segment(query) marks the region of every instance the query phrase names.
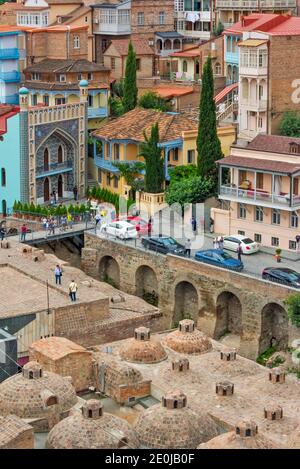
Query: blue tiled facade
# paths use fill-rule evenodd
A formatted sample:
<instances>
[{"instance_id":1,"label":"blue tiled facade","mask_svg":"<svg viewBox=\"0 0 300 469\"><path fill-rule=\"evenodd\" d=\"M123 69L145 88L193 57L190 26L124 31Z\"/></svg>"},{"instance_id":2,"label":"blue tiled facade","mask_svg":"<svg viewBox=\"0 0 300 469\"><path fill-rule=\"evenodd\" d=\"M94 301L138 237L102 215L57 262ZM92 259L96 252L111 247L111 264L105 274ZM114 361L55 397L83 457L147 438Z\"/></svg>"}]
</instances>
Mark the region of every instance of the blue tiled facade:
<instances>
[{"instance_id":1,"label":"blue tiled facade","mask_svg":"<svg viewBox=\"0 0 300 469\"><path fill-rule=\"evenodd\" d=\"M21 79L20 67L19 60L25 58L25 51L19 48L20 38L23 34L21 31L1 31L0 34L0 103L13 104L18 104L18 90L20 85Z\"/></svg>"}]
</instances>

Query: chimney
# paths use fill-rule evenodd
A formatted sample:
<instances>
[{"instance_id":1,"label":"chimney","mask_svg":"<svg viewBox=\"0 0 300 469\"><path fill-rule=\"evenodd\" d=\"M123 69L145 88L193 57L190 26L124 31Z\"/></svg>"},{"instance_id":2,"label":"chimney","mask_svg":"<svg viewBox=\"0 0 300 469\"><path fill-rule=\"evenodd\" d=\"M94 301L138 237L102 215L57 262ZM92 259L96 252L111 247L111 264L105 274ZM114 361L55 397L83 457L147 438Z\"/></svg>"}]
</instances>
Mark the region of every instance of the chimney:
<instances>
[{"instance_id":1,"label":"chimney","mask_svg":"<svg viewBox=\"0 0 300 469\"><path fill-rule=\"evenodd\" d=\"M242 421L237 424L235 429L236 435L237 435L243 438L247 437L251 437L255 436L258 432L258 428L255 422L251 421Z\"/></svg>"},{"instance_id":2,"label":"chimney","mask_svg":"<svg viewBox=\"0 0 300 469\"><path fill-rule=\"evenodd\" d=\"M149 341L150 339L150 329L145 327L138 327L140 328L136 328L134 332L134 337L136 340L145 341Z\"/></svg>"},{"instance_id":3,"label":"chimney","mask_svg":"<svg viewBox=\"0 0 300 469\"><path fill-rule=\"evenodd\" d=\"M264 408L264 418L270 420L279 420L283 418L283 410L281 406L274 404L270 404Z\"/></svg>"},{"instance_id":4,"label":"chimney","mask_svg":"<svg viewBox=\"0 0 300 469\"><path fill-rule=\"evenodd\" d=\"M189 333L194 331L195 329L195 324L193 320L188 319L184 319L179 322L179 331L184 332L185 332Z\"/></svg>"},{"instance_id":5,"label":"chimney","mask_svg":"<svg viewBox=\"0 0 300 469\"><path fill-rule=\"evenodd\" d=\"M269 382L270 380L273 384L277 383L279 383L281 384L285 382L285 373L282 369L278 367L279 368L274 368L270 370L269 375Z\"/></svg>"},{"instance_id":6,"label":"chimney","mask_svg":"<svg viewBox=\"0 0 300 469\"><path fill-rule=\"evenodd\" d=\"M170 391L165 394L162 399L162 406L168 409L176 409L176 408L180 409L186 407L187 403L187 398L185 394L180 391L175 390L177 391Z\"/></svg>"},{"instance_id":7,"label":"chimney","mask_svg":"<svg viewBox=\"0 0 300 469\"><path fill-rule=\"evenodd\" d=\"M228 381L223 381L221 382L217 382L216 385L216 394L219 396L228 396L233 395L234 391L234 384Z\"/></svg>"},{"instance_id":8,"label":"chimney","mask_svg":"<svg viewBox=\"0 0 300 469\"><path fill-rule=\"evenodd\" d=\"M185 372L189 370L189 360L186 358L180 358L172 361L172 370L175 371L181 372Z\"/></svg>"},{"instance_id":9,"label":"chimney","mask_svg":"<svg viewBox=\"0 0 300 469\"><path fill-rule=\"evenodd\" d=\"M236 360L236 350L234 349L230 350L224 350L220 352L220 357L222 361L232 361Z\"/></svg>"}]
</instances>

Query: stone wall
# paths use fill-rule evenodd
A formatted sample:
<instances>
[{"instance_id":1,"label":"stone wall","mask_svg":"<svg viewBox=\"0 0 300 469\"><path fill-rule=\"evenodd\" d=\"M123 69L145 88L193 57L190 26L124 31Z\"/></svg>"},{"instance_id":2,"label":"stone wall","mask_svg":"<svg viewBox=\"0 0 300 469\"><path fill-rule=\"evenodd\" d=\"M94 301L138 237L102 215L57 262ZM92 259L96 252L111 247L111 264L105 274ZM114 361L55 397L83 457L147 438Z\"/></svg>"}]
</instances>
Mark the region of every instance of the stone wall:
<instances>
[{"instance_id":1,"label":"stone wall","mask_svg":"<svg viewBox=\"0 0 300 469\"><path fill-rule=\"evenodd\" d=\"M87 274L99 279L99 265L103 257L111 257L119 265L120 283L120 289L131 294L141 294L140 283L145 280L141 277L146 270L148 277L150 268L158 281L152 285L158 296L158 306L163 315L159 324L162 330L174 326L174 322L188 315L196 318L198 327L211 337L219 339L222 331L240 335L241 340L239 353L250 358L254 358L270 345L264 336L265 325L272 317L272 312L276 310L275 318L278 324L273 324L273 335L278 333L279 328L288 332L276 338L281 345L287 346L295 336L299 336L299 332L290 326L284 306L283 301L291 291L288 287L278 285L240 274L179 257L158 255L118 243L100 238L90 233L85 233L85 247L82 251L82 267ZM146 265L149 269L140 269ZM192 296L188 292L195 292ZM191 305L191 301L197 304ZM263 322L262 316L266 316Z\"/></svg>"}]
</instances>

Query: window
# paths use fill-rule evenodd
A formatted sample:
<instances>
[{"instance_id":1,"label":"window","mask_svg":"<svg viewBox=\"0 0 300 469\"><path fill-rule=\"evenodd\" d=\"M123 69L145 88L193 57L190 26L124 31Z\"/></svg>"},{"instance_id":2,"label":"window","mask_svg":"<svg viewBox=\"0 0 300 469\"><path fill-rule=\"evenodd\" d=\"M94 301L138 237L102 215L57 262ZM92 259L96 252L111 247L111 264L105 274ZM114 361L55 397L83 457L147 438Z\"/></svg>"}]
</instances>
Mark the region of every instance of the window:
<instances>
[{"instance_id":1,"label":"window","mask_svg":"<svg viewBox=\"0 0 300 469\"><path fill-rule=\"evenodd\" d=\"M6 186L6 172L5 168L2 168L1 171L1 186L4 187Z\"/></svg>"},{"instance_id":2,"label":"window","mask_svg":"<svg viewBox=\"0 0 300 469\"><path fill-rule=\"evenodd\" d=\"M93 107L93 96L92 95L88 95L88 105L89 107Z\"/></svg>"},{"instance_id":3,"label":"window","mask_svg":"<svg viewBox=\"0 0 300 469\"><path fill-rule=\"evenodd\" d=\"M114 70L115 70L115 58L113 57L111 57L111 69Z\"/></svg>"},{"instance_id":4,"label":"window","mask_svg":"<svg viewBox=\"0 0 300 469\"><path fill-rule=\"evenodd\" d=\"M113 182L114 188L116 188L117 190L118 186L118 177L116 176L114 176Z\"/></svg>"},{"instance_id":5,"label":"window","mask_svg":"<svg viewBox=\"0 0 300 469\"><path fill-rule=\"evenodd\" d=\"M165 13L164 11L160 11L159 14L159 23L160 25L164 25L165 23Z\"/></svg>"},{"instance_id":6,"label":"window","mask_svg":"<svg viewBox=\"0 0 300 469\"><path fill-rule=\"evenodd\" d=\"M62 105L66 103L66 99L64 98L55 98L55 105Z\"/></svg>"},{"instance_id":7,"label":"window","mask_svg":"<svg viewBox=\"0 0 300 469\"><path fill-rule=\"evenodd\" d=\"M110 178L110 173L107 173L106 178L106 182L107 186L110 186L110 181L111 183Z\"/></svg>"},{"instance_id":8,"label":"window","mask_svg":"<svg viewBox=\"0 0 300 469\"><path fill-rule=\"evenodd\" d=\"M144 12L138 12L137 17L137 23L139 26L143 26L144 24Z\"/></svg>"},{"instance_id":9,"label":"window","mask_svg":"<svg viewBox=\"0 0 300 469\"><path fill-rule=\"evenodd\" d=\"M141 66L141 59L139 58L137 59L136 60L136 70L139 71Z\"/></svg>"},{"instance_id":10,"label":"window","mask_svg":"<svg viewBox=\"0 0 300 469\"><path fill-rule=\"evenodd\" d=\"M48 148L45 148L44 153L44 171L48 171L49 169L49 153Z\"/></svg>"},{"instance_id":11,"label":"window","mask_svg":"<svg viewBox=\"0 0 300 469\"><path fill-rule=\"evenodd\" d=\"M120 146L117 142L114 146L114 158L115 160L119 160L120 158Z\"/></svg>"},{"instance_id":12,"label":"window","mask_svg":"<svg viewBox=\"0 0 300 469\"><path fill-rule=\"evenodd\" d=\"M80 81L82 79L82 75L80 72L77 76L77 80Z\"/></svg>"},{"instance_id":13,"label":"window","mask_svg":"<svg viewBox=\"0 0 300 469\"><path fill-rule=\"evenodd\" d=\"M247 178L247 172L244 170L240 170L239 173L239 184L242 184Z\"/></svg>"},{"instance_id":14,"label":"window","mask_svg":"<svg viewBox=\"0 0 300 469\"><path fill-rule=\"evenodd\" d=\"M296 250L296 241L294 241L290 240L289 243L289 249L294 250Z\"/></svg>"},{"instance_id":15,"label":"window","mask_svg":"<svg viewBox=\"0 0 300 469\"><path fill-rule=\"evenodd\" d=\"M263 126L263 121L262 117L259 117L258 120L258 128L262 128Z\"/></svg>"},{"instance_id":16,"label":"window","mask_svg":"<svg viewBox=\"0 0 300 469\"><path fill-rule=\"evenodd\" d=\"M41 78L41 77L40 73L34 72L32 73L31 74L31 80L40 80Z\"/></svg>"},{"instance_id":17,"label":"window","mask_svg":"<svg viewBox=\"0 0 300 469\"><path fill-rule=\"evenodd\" d=\"M221 75L221 65L220 63L216 63L215 66L215 75Z\"/></svg>"},{"instance_id":18,"label":"window","mask_svg":"<svg viewBox=\"0 0 300 469\"><path fill-rule=\"evenodd\" d=\"M178 150L178 148L174 148L173 151L173 161L178 161L179 148Z\"/></svg>"},{"instance_id":19,"label":"window","mask_svg":"<svg viewBox=\"0 0 300 469\"><path fill-rule=\"evenodd\" d=\"M246 219L246 208L244 204L239 204L238 207L238 218Z\"/></svg>"},{"instance_id":20,"label":"window","mask_svg":"<svg viewBox=\"0 0 300 469\"><path fill-rule=\"evenodd\" d=\"M32 102L32 106L36 106L37 104L37 95L35 94L33 95L32 96L31 100Z\"/></svg>"},{"instance_id":21,"label":"window","mask_svg":"<svg viewBox=\"0 0 300 469\"><path fill-rule=\"evenodd\" d=\"M79 49L80 47L80 41L79 36L75 35L73 39L73 45L74 49Z\"/></svg>"},{"instance_id":22,"label":"window","mask_svg":"<svg viewBox=\"0 0 300 469\"><path fill-rule=\"evenodd\" d=\"M299 179L297 178L296 177L293 181L293 195L299 195Z\"/></svg>"},{"instance_id":23,"label":"window","mask_svg":"<svg viewBox=\"0 0 300 469\"><path fill-rule=\"evenodd\" d=\"M274 209L272 211L272 223L275 224L280 225L280 210Z\"/></svg>"},{"instance_id":24,"label":"window","mask_svg":"<svg viewBox=\"0 0 300 469\"><path fill-rule=\"evenodd\" d=\"M260 189L263 189L263 183L264 177L263 173L257 173L256 178L256 187Z\"/></svg>"},{"instance_id":25,"label":"window","mask_svg":"<svg viewBox=\"0 0 300 469\"><path fill-rule=\"evenodd\" d=\"M261 243L262 238L261 234L259 234L255 233L254 236L254 241L258 243Z\"/></svg>"},{"instance_id":26,"label":"window","mask_svg":"<svg viewBox=\"0 0 300 469\"><path fill-rule=\"evenodd\" d=\"M64 74L57 74L56 77L56 81L61 82L66 82L66 75Z\"/></svg>"},{"instance_id":27,"label":"window","mask_svg":"<svg viewBox=\"0 0 300 469\"><path fill-rule=\"evenodd\" d=\"M185 59L182 64L182 68L183 72L187 72L187 67L188 69L187 62Z\"/></svg>"},{"instance_id":28,"label":"window","mask_svg":"<svg viewBox=\"0 0 300 469\"><path fill-rule=\"evenodd\" d=\"M57 155L57 160L59 164L63 162L63 150L61 145L59 145Z\"/></svg>"},{"instance_id":29,"label":"window","mask_svg":"<svg viewBox=\"0 0 300 469\"><path fill-rule=\"evenodd\" d=\"M239 230L238 233L239 235L244 236L245 236L245 231L243 231Z\"/></svg>"},{"instance_id":30,"label":"window","mask_svg":"<svg viewBox=\"0 0 300 469\"><path fill-rule=\"evenodd\" d=\"M271 245L274 246L279 246L279 238L275 237L272 237L271 240Z\"/></svg>"},{"instance_id":31,"label":"window","mask_svg":"<svg viewBox=\"0 0 300 469\"><path fill-rule=\"evenodd\" d=\"M44 95L43 98L43 103L45 106L49 106L49 95Z\"/></svg>"},{"instance_id":32,"label":"window","mask_svg":"<svg viewBox=\"0 0 300 469\"><path fill-rule=\"evenodd\" d=\"M195 150L188 150L187 153L187 160L188 164L193 164L195 161Z\"/></svg>"},{"instance_id":33,"label":"window","mask_svg":"<svg viewBox=\"0 0 300 469\"><path fill-rule=\"evenodd\" d=\"M92 73L88 73L88 80L93 80L93 74Z\"/></svg>"},{"instance_id":34,"label":"window","mask_svg":"<svg viewBox=\"0 0 300 469\"><path fill-rule=\"evenodd\" d=\"M264 212L263 213L263 208L258 206L256 206L255 209L255 221L260 222L264 221L263 220Z\"/></svg>"},{"instance_id":35,"label":"window","mask_svg":"<svg viewBox=\"0 0 300 469\"><path fill-rule=\"evenodd\" d=\"M87 24L88 21L88 17L86 15L85 17L85 21Z\"/></svg>"},{"instance_id":36,"label":"window","mask_svg":"<svg viewBox=\"0 0 300 469\"><path fill-rule=\"evenodd\" d=\"M293 228L298 228L298 216L297 211L296 213L295 211L291 213L290 218L290 226Z\"/></svg>"}]
</instances>

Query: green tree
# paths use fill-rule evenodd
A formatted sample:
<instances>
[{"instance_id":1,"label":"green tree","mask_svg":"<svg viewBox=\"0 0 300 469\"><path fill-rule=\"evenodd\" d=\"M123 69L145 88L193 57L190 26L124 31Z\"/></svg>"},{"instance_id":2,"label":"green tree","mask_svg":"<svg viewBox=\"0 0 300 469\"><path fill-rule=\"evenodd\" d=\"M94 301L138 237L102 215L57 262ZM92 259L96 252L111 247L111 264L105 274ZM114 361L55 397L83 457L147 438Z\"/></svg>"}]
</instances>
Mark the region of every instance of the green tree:
<instances>
[{"instance_id":1,"label":"green tree","mask_svg":"<svg viewBox=\"0 0 300 469\"><path fill-rule=\"evenodd\" d=\"M215 184L213 178L203 178L200 176L192 176L192 177L171 183L166 191L166 201L170 206L174 203L178 203L182 206L187 203L198 203L203 202L209 197L214 194Z\"/></svg>"},{"instance_id":2,"label":"green tree","mask_svg":"<svg viewBox=\"0 0 300 469\"><path fill-rule=\"evenodd\" d=\"M292 323L298 327L300 327L300 294L298 293L294 293L296 294L291 294L284 300L284 304L288 306L287 312L288 316Z\"/></svg>"},{"instance_id":3,"label":"green tree","mask_svg":"<svg viewBox=\"0 0 300 469\"><path fill-rule=\"evenodd\" d=\"M198 164L198 174L203 177L212 177L216 184L217 180L217 173L215 161L223 157L220 141L217 134L216 115L216 110L214 98L214 86L212 66L210 57L208 57L203 69L202 86L200 102L199 124L197 140Z\"/></svg>"},{"instance_id":4,"label":"green tree","mask_svg":"<svg viewBox=\"0 0 300 469\"><path fill-rule=\"evenodd\" d=\"M159 96L159 94L153 91L148 91L143 94L139 99L138 103L140 107L147 109L154 109L159 110L163 112L166 112L171 110L171 106L169 102L165 99Z\"/></svg>"},{"instance_id":5,"label":"green tree","mask_svg":"<svg viewBox=\"0 0 300 469\"><path fill-rule=\"evenodd\" d=\"M152 125L150 137L148 137L144 130L144 137L145 141L141 143L139 156L144 157L146 165L145 168L145 190L150 193L159 193L163 191L164 179L164 161L162 157L162 151L159 145L159 131L158 122L157 124Z\"/></svg>"},{"instance_id":6,"label":"green tree","mask_svg":"<svg viewBox=\"0 0 300 469\"><path fill-rule=\"evenodd\" d=\"M187 164L189 165L179 165L169 170L170 176L170 185L174 182L181 181L182 179L186 179L191 177L193 176L197 176L198 172L197 166L192 164Z\"/></svg>"},{"instance_id":7,"label":"green tree","mask_svg":"<svg viewBox=\"0 0 300 469\"><path fill-rule=\"evenodd\" d=\"M113 162L114 166L118 168L121 176L124 177L126 184L131 187L131 189L135 192L142 189L144 185L144 180L137 178L137 174L141 173L145 168L145 163L139 161L134 163L124 162Z\"/></svg>"},{"instance_id":8,"label":"green tree","mask_svg":"<svg viewBox=\"0 0 300 469\"><path fill-rule=\"evenodd\" d=\"M112 116L118 117L122 115L125 111L123 103L122 98L116 97L110 97L109 100L110 112Z\"/></svg>"},{"instance_id":9,"label":"green tree","mask_svg":"<svg viewBox=\"0 0 300 469\"><path fill-rule=\"evenodd\" d=\"M280 134L284 136L296 137L300 137L300 117L296 112L292 111L287 111L289 112L285 112L280 123L279 130Z\"/></svg>"},{"instance_id":10,"label":"green tree","mask_svg":"<svg viewBox=\"0 0 300 469\"><path fill-rule=\"evenodd\" d=\"M224 29L224 27L223 23L219 20L217 27L215 28L213 32L214 32L215 36L219 36L223 33Z\"/></svg>"},{"instance_id":11,"label":"green tree","mask_svg":"<svg viewBox=\"0 0 300 469\"><path fill-rule=\"evenodd\" d=\"M136 55L130 40L129 44L127 58L126 63L124 85L124 95L122 103L124 108L124 112L127 112L135 108L137 104L137 93L138 93L136 81Z\"/></svg>"}]
</instances>

